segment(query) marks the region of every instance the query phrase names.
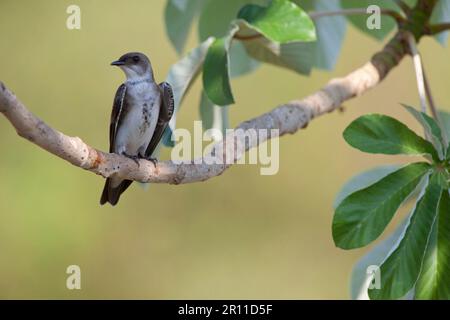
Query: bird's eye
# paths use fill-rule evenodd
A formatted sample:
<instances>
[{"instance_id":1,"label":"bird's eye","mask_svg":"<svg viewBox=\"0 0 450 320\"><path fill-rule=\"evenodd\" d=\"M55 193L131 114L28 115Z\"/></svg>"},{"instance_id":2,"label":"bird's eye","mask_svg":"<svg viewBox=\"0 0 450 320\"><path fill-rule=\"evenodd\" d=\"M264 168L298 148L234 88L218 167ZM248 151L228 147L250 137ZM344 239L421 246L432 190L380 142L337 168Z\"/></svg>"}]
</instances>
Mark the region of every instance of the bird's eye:
<instances>
[{"instance_id":1,"label":"bird's eye","mask_svg":"<svg viewBox=\"0 0 450 320\"><path fill-rule=\"evenodd\" d=\"M133 56L133 58L132 58L134 62L137 62L135 63L139 62L140 59L139 56Z\"/></svg>"}]
</instances>

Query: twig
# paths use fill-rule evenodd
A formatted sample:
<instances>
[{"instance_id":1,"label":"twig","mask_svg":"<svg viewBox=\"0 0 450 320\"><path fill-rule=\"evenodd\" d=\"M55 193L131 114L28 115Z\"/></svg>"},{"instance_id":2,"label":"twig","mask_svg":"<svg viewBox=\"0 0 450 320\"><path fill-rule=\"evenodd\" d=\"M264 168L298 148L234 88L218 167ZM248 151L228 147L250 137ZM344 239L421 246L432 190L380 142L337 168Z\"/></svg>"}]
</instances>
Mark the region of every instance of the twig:
<instances>
[{"instance_id":1,"label":"twig","mask_svg":"<svg viewBox=\"0 0 450 320\"><path fill-rule=\"evenodd\" d=\"M395 0L395 2L401 10L407 14L411 12L411 9L408 4L407 4L402 0Z\"/></svg>"}]
</instances>

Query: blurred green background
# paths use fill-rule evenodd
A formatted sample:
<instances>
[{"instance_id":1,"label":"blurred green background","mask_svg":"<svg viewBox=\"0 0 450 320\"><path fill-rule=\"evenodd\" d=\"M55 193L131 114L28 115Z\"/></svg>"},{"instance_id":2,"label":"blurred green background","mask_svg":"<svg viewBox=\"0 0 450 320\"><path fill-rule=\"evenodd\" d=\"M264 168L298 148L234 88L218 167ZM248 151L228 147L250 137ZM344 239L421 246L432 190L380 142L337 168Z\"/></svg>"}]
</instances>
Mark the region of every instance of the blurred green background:
<instances>
[{"instance_id":1,"label":"blurred green background","mask_svg":"<svg viewBox=\"0 0 450 320\"><path fill-rule=\"evenodd\" d=\"M102 178L74 167L18 137L4 116L0 120L0 298L100 298L191 299L202 298L345 299L349 297L349 279L352 266L369 248L348 252L335 248L331 236L332 205L334 197L344 182L356 173L380 164L401 162L406 159L363 154L349 147L342 138L342 130L359 115L375 112L397 117L415 129L420 128L400 106L399 102L418 105L412 61L408 58L378 88L346 104L345 113L334 113L315 120L306 130L280 140L280 172L274 176L260 176L258 166L234 166L222 176L203 183L182 186L152 185L146 192L136 184L124 195L116 208L98 205L104 182ZM140 1L96 0L63 1L59 0L24 1L0 0L0 77L33 112L64 133L78 136L94 147L107 150L109 118L114 91L123 80L123 74L108 64L127 51L143 51L151 57L157 79L163 81L169 68L178 58L166 37L163 18L165 0ZM314 72L309 78L266 65L254 73L232 81L237 104L231 108L231 125L258 115L285 101L303 97L324 85L330 78L343 75L365 63L382 44L368 38L349 26L345 43L336 69L331 72ZM440 47L433 39L426 39L420 45L437 103L450 112L450 78L449 49ZM192 121L198 119L198 102L201 88L199 80L184 103L178 118L178 126L193 129ZM82 290L66 290L66 267L72 264L80 265L82 275ZM66 30L66 7L74 3L81 7L82 30ZM198 41L193 30L187 48L193 48ZM161 158L169 157L166 150Z\"/></svg>"}]
</instances>

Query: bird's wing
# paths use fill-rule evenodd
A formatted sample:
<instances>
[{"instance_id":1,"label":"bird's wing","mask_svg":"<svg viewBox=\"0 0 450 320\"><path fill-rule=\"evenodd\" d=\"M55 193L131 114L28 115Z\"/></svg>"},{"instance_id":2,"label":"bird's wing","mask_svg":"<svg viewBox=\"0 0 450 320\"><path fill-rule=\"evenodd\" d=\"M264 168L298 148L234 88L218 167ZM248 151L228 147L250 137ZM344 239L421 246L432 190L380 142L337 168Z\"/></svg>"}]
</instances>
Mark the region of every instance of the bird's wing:
<instances>
[{"instance_id":1,"label":"bird's wing","mask_svg":"<svg viewBox=\"0 0 450 320\"><path fill-rule=\"evenodd\" d=\"M156 148L159 143L168 124L171 119L174 112L174 100L172 87L167 82L163 82L159 84L161 96L161 102L159 115L157 125L151 140L146 150L146 156L151 157Z\"/></svg>"},{"instance_id":2,"label":"bird's wing","mask_svg":"<svg viewBox=\"0 0 450 320\"><path fill-rule=\"evenodd\" d=\"M127 88L125 84L122 84L117 91L114 99L110 123L110 153L114 153L115 140L117 133L119 127L129 109L127 103L126 94ZM116 205L119 199L121 194L128 188L132 181L126 180L122 181L118 186L114 187L111 186L111 178L107 178L105 184L101 198L100 203L102 205L109 201L112 205Z\"/></svg>"},{"instance_id":3,"label":"bird's wing","mask_svg":"<svg viewBox=\"0 0 450 320\"><path fill-rule=\"evenodd\" d=\"M128 109L126 101L126 94L127 88L125 84L122 84L117 90L114 100L111 117L110 124L110 153L114 152L115 139L117 134L117 131Z\"/></svg>"}]
</instances>

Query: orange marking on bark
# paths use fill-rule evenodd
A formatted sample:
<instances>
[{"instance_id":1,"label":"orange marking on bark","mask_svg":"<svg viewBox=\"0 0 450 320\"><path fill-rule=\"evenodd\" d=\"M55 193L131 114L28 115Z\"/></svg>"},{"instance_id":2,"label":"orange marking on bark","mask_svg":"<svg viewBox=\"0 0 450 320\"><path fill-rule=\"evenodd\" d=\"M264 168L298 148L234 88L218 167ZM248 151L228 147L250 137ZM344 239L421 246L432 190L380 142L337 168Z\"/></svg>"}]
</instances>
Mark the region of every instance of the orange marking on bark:
<instances>
[{"instance_id":1,"label":"orange marking on bark","mask_svg":"<svg viewBox=\"0 0 450 320\"><path fill-rule=\"evenodd\" d=\"M94 169L97 169L104 161L104 159L101 153L101 152L98 151L94 149L94 150L96 154L95 159L92 165L93 170Z\"/></svg>"}]
</instances>

